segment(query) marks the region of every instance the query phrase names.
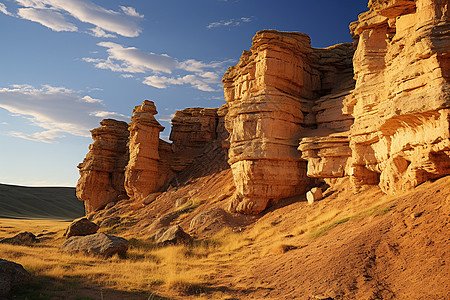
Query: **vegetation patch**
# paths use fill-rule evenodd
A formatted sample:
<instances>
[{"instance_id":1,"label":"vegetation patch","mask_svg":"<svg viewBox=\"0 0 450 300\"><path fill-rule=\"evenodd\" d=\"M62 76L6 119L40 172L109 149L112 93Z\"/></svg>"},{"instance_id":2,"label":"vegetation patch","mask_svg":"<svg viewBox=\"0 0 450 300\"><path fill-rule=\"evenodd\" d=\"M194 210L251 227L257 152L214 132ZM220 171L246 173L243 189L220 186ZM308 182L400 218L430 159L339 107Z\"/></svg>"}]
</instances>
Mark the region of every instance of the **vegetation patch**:
<instances>
[{"instance_id":1,"label":"vegetation patch","mask_svg":"<svg viewBox=\"0 0 450 300\"><path fill-rule=\"evenodd\" d=\"M351 219L350 217L346 217L346 218L341 219L333 222L322 227L312 232L311 235L312 238L317 238L322 236L328 233L329 230L337 226L350 220Z\"/></svg>"}]
</instances>

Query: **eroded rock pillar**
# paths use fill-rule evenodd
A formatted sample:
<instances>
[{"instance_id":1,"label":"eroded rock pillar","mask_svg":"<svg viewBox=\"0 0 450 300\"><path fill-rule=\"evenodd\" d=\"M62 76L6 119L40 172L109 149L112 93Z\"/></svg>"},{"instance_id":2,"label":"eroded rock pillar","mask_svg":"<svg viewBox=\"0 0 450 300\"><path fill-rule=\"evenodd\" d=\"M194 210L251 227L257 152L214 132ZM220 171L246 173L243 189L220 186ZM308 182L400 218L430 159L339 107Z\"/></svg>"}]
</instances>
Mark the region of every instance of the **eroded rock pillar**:
<instances>
[{"instance_id":1,"label":"eroded rock pillar","mask_svg":"<svg viewBox=\"0 0 450 300\"><path fill-rule=\"evenodd\" d=\"M143 199L151 193L156 192L161 188L164 183L165 178L162 178L159 173L160 159L158 150L159 144L159 133L164 129L155 118L154 115L157 114L156 108L153 101L145 100L142 105L134 108L129 129L130 134L129 139L129 149L130 157L125 173L125 188L128 196L134 200L139 201Z\"/></svg>"},{"instance_id":2,"label":"eroded rock pillar","mask_svg":"<svg viewBox=\"0 0 450 300\"><path fill-rule=\"evenodd\" d=\"M93 212L102 208L109 202L116 201L126 197L124 185L124 178L125 167L128 161L128 150L127 143L129 134L128 123L111 119L106 119L100 122L101 127L91 130L92 137L94 141L89 147L90 150L83 161L78 165L80 176L76 189L77 196L79 200L84 201L85 205L86 214Z\"/></svg>"}]
</instances>

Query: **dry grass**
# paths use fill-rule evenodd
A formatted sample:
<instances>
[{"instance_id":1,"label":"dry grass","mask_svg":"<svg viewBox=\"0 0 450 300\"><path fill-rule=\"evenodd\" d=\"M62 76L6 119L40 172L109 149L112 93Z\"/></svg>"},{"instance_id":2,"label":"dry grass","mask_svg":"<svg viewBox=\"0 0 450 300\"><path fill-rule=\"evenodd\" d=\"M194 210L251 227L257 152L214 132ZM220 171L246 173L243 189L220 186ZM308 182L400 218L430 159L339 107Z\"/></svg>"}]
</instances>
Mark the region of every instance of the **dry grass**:
<instances>
[{"instance_id":1,"label":"dry grass","mask_svg":"<svg viewBox=\"0 0 450 300\"><path fill-rule=\"evenodd\" d=\"M43 225L48 221L30 220L23 220L19 221L5 219L0 222L3 230L1 236L6 237L32 228L35 222L40 230L49 231L50 228L57 231L58 238L43 242L30 247L4 244L0 244L0 251L2 258L22 264L26 270L38 277L48 277L58 280L76 280L82 284L92 284L122 291L175 291L180 294L201 296L208 292L204 279L214 274L214 266L217 262L208 258L217 251L223 251L216 242L211 241L194 243L194 246L172 246L161 248L156 247L153 243L135 239L131 240L132 247L130 248L126 260L115 256L105 259L85 255L81 253L71 254L60 252L59 249L64 241L62 237L67 223L61 222L57 223L49 222L47 226ZM224 242L223 247L228 251L230 245ZM230 247L237 250L237 244Z\"/></svg>"}]
</instances>

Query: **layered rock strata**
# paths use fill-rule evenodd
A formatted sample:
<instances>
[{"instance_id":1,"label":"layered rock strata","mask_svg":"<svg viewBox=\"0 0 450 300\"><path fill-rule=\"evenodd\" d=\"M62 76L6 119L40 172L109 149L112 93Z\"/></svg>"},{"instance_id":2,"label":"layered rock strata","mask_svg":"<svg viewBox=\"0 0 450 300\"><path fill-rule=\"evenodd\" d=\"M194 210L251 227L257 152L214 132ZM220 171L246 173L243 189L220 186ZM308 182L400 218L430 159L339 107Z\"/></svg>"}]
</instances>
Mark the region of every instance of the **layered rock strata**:
<instances>
[{"instance_id":1,"label":"layered rock strata","mask_svg":"<svg viewBox=\"0 0 450 300\"><path fill-rule=\"evenodd\" d=\"M91 130L92 137L94 141L89 147L90 150L81 164L78 165L80 176L76 188L77 198L85 202L85 209L87 214L102 208L108 203L120 199L127 197L124 185L124 173L128 160L128 149L127 145L129 133L127 123L110 119L106 119L100 122L101 127Z\"/></svg>"},{"instance_id":2,"label":"layered rock strata","mask_svg":"<svg viewBox=\"0 0 450 300\"><path fill-rule=\"evenodd\" d=\"M312 68L310 40L307 35L299 33L282 33L274 31L260 31L254 36L251 51L244 51L238 64L228 69L223 78L225 98L230 108L226 117L226 126L230 134L229 162L233 173L236 190L230 209L234 211L249 213L258 213L265 209L269 202L304 192L307 184L306 165L296 148L302 133L305 114L310 113L312 104L311 99L316 97L316 91L320 89L320 73Z\"/></svg>"},{"instance_id":3,"label":"layered rock strata","mask_svg":"<svg viewBox=\"0 0 450 300\"><path fill-rule=\"evenodd\" d=\"M172 142L171 146L171 150L173 154L171 159L170 166L173 171L178 172L182 170L186 167L191 164L195 157L202 153L205 146L217 138L217 134L216 130L218 126L218 121L217 108L188 108L177 112L176 112L172 120L172 128L169 138Z\"/></svg>"},{"instance_id":4,"label":"layered rock strata","mask_svg":"<svg viewBox=\"0 0 450 300\"><path fill-rule=\"evenodd\" d=\"M352 150L351 179L356 188L364 184L379 184L383 191L391 193L413 187L427 180L450 174L450 143L449 139L450 75L450 26L448 18L449 1L443 0L390 1L369 1L369 11L360 15L358 21L350 25L353 36L357 41L357 48L353 62L357 87L345 101L344 112L353 115L354 119L350 135L350 146Z\"/></svg>"},{"instance_id":5,"label":"layered rock strata","mask_svg":"<svg viewBox=\"0 0 450 300\"><path fill-rule=\"evenodd\" d=\"M125 181L124 185L128 196L136 201L140 201L151 193L159 191L164 183L160 176L159 137L159 133L164 129L155 118L154 115L157 114L156 108L153 101L145 100L141 106L136 106L133 110L133 114L129 128L130 135L128 144L130 156L125 173Z\"/></svg>"}]
</instances>

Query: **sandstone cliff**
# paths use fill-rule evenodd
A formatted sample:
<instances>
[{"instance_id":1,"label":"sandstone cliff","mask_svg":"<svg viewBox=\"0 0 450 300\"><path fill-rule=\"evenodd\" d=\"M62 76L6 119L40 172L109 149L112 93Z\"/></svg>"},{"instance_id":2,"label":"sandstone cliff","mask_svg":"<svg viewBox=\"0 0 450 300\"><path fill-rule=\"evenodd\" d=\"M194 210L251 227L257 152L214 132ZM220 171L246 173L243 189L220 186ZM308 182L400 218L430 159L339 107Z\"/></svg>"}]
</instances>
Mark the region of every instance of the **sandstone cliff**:
<instances>
[{"instance_id":1,"label":"sandstone cliff","mask_svg":"<svg viewBox=\"0 0 450 300\"><path fill-rule=\"evenodd\" d=\"M306 175L306 163L297 150L298 140L320 124L320 127L341 131L349 128L352 117L343 116L341 110L343 97L353 86L351 60L353 52L350 44L343 44L325 49L313 49L310 45L310 39L306 34L281 32L264 30L257 33L253 39L252 51L244 51L239 63L227 71L223 78L225 98L229 106L229 111L226 117L226 126L230 134L229 162L231 166L236 186L236 191L230 209L246 213L258 213L265 209L269 203L305 192L310 181Z\"/></svg>"},{"instance_id":2,"label":"sandstone cliff","mask_svg":"<svg viewBox=\"0 0 450 300\"><path fill-rule=\"evenodd\" d=\"M350 25L355 44L341 44L322 49L311 48L309 36L300 33L263 30L254 35L251 51L244 51L237 65L229 68L223 78L226 105L219 109L190 108L177 112L172 121L171 144L158 138L162 128L154 117L156 110L152 102L146 101L135 109L129 131L129 160L125 150L111 156L127 164L124 181L127 196L140 203L153 193L164 191L180 182L180 172L192 166L200 156L212 153L219 156L228 151L228 162L231 168L236 189L228 207L229 211L256 214L280 199L302 194L320 179L332 185L336 178L349 177L356 190L363 185L379 185L384 192L390 193L411 188L427 180L450 174L449 91L450 44L449 40L448 1L443 0L391 1L369 1L369 11L360 15L358 21ZM109 184L106 179L96 179L95 171L85 161L86 167L81 167L78 191L80 199L97 199L89 210L96 210L124 193L120 186L123 174L120 164L100 173L99 178L109 173L118 175ZM107 196L89 195L91 182L104 182ZM101 161L104 154L100 151L89 153L86 160Z\"/></svg>"},{"instance_id":3,"label":"sandstone cliff","mask_svg":"<svg viewBox=\"0 0 450 300\"><path fill-rule=\"evenodd\" d=\"M124 170L128 160L128 151L127 144L129 133L127 123L110 119L106 119L100 122L101 127L92 130L91 133L94 141L89 147L90 150L83 162L78 165L80 176L76 190L78 199L84 201L87 214L102 208L109 202L116 201L120 199L127 198L124 186Z\"/></svg>"},{"instance_id":4,"label":"sandstone cliff","mask_svg":"<svg viewBox=\"0 0 450 300\"><path fill-rule=\"evenodd\" d=\"M351 177L354 185L358 187L364 184L379 184L383 191L391 193L413 187L427 180L440 177L450 173L449 109L450 105L449 66L450 68L450 26L448 18L448 0L418 0L416 1L370 1L369 6L370 10L360 15L358 20L350 26L353 35L357 42L357 48L354 59L356 86L351 96L346 99L344 111L355 118L350 135L350 146L352 150Z\"/></svg>"}]
</instances>

